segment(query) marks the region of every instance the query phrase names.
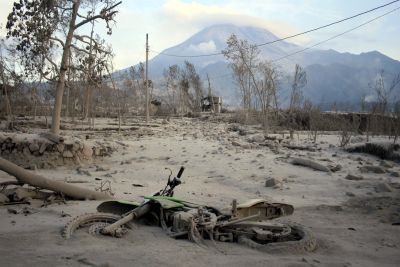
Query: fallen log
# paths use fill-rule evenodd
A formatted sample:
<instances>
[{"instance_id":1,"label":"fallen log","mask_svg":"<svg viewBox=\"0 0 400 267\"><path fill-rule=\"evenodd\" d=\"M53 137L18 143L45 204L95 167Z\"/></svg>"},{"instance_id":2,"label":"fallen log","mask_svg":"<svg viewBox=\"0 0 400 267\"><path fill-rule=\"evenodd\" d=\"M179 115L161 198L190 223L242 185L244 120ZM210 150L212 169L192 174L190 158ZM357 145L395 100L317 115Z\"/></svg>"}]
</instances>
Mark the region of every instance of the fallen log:
<instances>
[{"instance_id":1,"label":"fallen log","mask_svg":"<svg viewBox=\"0 0 400 267\"><path fill-rule=\"evenodd\" d=\"M62 136L56 135L52 133L48 132L44 132L39 135L45 138L54 143L59 144L57 143L62 143L64 142L64 138Z\"/></svg>"},{"instance_id":2,"label":"fallen log","mask_svg":"<svg viewBox=\"0 0 400 267\"><path fill-rule=\"evenodd\" d=\"M293 158L291 162L292 164L297 165L305 166L313 169L325 172L331 173L330 169L327 167L314 161L308 159L298 158Z\"/></svg>"},{"instance_id":3,"label":"fallen log","mask_svg":"<svg viewBox=\"0 0 400 267\"><path fill-rule=\"evenodd\" d=\"M315 152L317 149L313 147L305 146L289 145L284 145L286 144L282 145L282 147L294 150L303 150L308 151Z\"/></svg>"},{"instance_id":4,"label":"fallen log","mask_svg":"<svg viewBox=\"0 0 400 267\"><path fill-rule=\"evenodd\" d=\"M79 200L98 200L113 199L113 197L103 193L94 191L89 189L78 187L74 185L63 182L51 180L27 170L20 167L11 162L0 157L0 170L4 171L13 176L19 181L26 184L43 189L47 189L52 191L61 193L71 198Z\"/></svg>"},{"instance_id":5,"label":"fallen log","mask_svg":"<svg viewBox=\"0 0 400 267\"><path fill-rule=\"evenodd\" d=\"M6 188L8 186L13 185L20 186L24 185L24 183L19 181L4 181L6 182L1 182L0 184L0 188Z\"/></svg>"},{"instance_id":6,"label":"fallen log","mask_svg":"<svg viewBox=\"0 0 400 267\"><path fill-rule=\"evenodd\" d=\"M0 201L0 206L8 206L15 205L26 204L30 204L30 202L28 201L21 201L19 202L13 202L1 203Z\"/></svg>"}]
</instances>

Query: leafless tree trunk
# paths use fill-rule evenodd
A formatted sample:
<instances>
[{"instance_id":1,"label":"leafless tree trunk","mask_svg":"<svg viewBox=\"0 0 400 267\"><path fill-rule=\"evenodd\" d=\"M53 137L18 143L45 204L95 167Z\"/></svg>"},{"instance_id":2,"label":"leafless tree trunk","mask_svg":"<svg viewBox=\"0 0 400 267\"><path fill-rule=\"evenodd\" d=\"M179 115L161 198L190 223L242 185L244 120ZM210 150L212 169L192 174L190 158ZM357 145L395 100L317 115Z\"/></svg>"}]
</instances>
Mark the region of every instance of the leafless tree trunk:
<instances>
[{"instance_id":1,"label":"leafless tree trunk","mask_svg":"<svg viewBox=\"0 0 400 267\"><path fill-rule=\"evenodd\" d=\"M113 88L113 90L116 94L117 101L117 105L118 123L118 132L120 132L121 128L121 107L119 94L119 90L120 89L116 88L114 80L111 74L112 74L113 67L111 63L110 69L106 64L106 70L111 81ZM111 72L110 70L111 67Z\"/></svg>"},{"instance_id":2,"label":"leafless tree trunk","mask_svg":"<svg viewBox=\"0 0 400 267\"><path fill-rule=\"evenodd\" d=\"M258 86L254 72L258 63L258 57L260 53L259 49L254 45L249 44L246 40L239 40L236 35L232 34L227 41L228 47L224 50L222 52L226 58L230 61L230 66L232 69L235 78L239 86L239 89L242 96L242 100L243 108L246 110L247 114L250 112L253 106L253 96L255 92L255 88Z\"/></svg>"},{"instance_id":3,"label":"leafless tree trunk","mask_svg":"<svg viewBox=\"0 0 400 267\"><path fill-rule=\"evenodd\" d=\"M296 114L300 109L301 104L303 100L303 95L301 89L307 84L307 80L306 73L302 67L300 65L296 64L291 87L291 91L288 116L289 118L289 122L290 138L293 139L293 134L296 127L296 123L295 116Z\"/></svg>"},{"instance_id":4,"label":"leafless tree trunk","mask_svg":"<svg viewBox=\"0 0 400 267\"><path fill-rule=\"evenodd\" d=\"M80 4L80 1L75 1L72 7L72 13L69 25L69 30L65 42L62 56L61 65L59 72L59 78L57 82L56 93L54 108L52 119L52 123L51 130L52 133L58 135L60 131L60 123L61 115L62 99L64 90L66 74L69 66L68 63L69 59L70 49L76 25L75 24Z\"/></svg>"},{"instance_id":5,"label":"leafless tree trunk","mask_svg":"<svg viewBox=\"0 0 400 267\"><path fill-rule=\"evenodd\" d=\"M8 89L9 85L9 81L5 72L6 72L6 65L5 61L3 57L2 51L0 51L0 72L4 96L5 104L5 113L7 117L7 120L9 124L9 126L12 126L13 122L11 106L10 102L9 91Z\"/></svg>"},{"instance_id":6,"label":"leafless tree trunk","mask_svg":"<svg viewBox=\"0 0 400 267\"><path fill-rule=\"evenodd\" d=\"M303 96L302 93L301 89L307 84L307 80L306 73L302 67L300 65L296 64L291 87L291 91L289 108L289 112L291 112L295 110L296 109L300 108Z\"/></svg>"},{"instance_id":7,"label":"leafless tree trunk","mask_svg":"<svg viewBox=\"0 0 400 267\"><path fill-rule=\"evenodd\" d=\"M262 115L262 123L265 133L267 133L268 123L269 125L268 119L269 111L271 107L271 103L274 103L274 108L277 109L277 99L276 95L277 87L277 81L278 75L276 70L269 62L264 62L259 64L258 70L260 73L261 80L254 88L257 102L259 102Z\"/></svg>"},{"instance_id":8,"label":"leafless tree trunk","mask_svg":"<svg viewBox=\"0 0 400 267\"><path fill-rule=\"evenodd\" d=\"M86 79L87 84L86 86L85 105L84 120L89 118L89 114L91 98L92 85L93 67L93 57L94 59L93 52L93 43L94 25L94 21L91 21L91 29L89 45L88 62L87 68ZM94 6L91 11L94 12Z\"/></svg>"},{"instance_id":9,"label":"leafless tree trunk","mask_svg":"<svg viewBox=\"0 0 400 267\"><path fill-rule=\"evenodd\" d=\"M178 79L180 71L180 69L177 64L172 66L170 66L165 70L164 71L163 75L164 77L167 95L167 103L166 103L173 114L177 114L177 108L179 104L178 95L178 83L179 83Z\"/></svg>"}]
</instances>

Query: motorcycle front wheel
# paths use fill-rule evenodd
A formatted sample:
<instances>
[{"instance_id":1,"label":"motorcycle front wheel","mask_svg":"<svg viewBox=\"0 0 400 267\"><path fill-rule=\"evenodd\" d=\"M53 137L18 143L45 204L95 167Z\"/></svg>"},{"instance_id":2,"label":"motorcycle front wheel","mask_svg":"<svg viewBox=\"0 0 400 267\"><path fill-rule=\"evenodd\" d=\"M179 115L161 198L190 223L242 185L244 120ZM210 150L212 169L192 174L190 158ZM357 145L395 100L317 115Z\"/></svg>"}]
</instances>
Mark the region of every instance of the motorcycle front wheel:
<instances>
[{"instance_id":1,"label":"motorcycle front wheel","mask_svg":"<svg viewBox=\"0 0 400 267\"><path fill-rule=\"evenodd\" d=\"M121 216L113 214L107 213L87 213L74 218L66 224L62 231L62 235L65 239L69 239L77 229L82 228L87 228L90 234L101 234L101 229L108 225L113 223L121 219ZM130 224L128 223L119 228L117 232L119 236L126 232L126 228L131 228Z\"/></svg>"}]
</instances>

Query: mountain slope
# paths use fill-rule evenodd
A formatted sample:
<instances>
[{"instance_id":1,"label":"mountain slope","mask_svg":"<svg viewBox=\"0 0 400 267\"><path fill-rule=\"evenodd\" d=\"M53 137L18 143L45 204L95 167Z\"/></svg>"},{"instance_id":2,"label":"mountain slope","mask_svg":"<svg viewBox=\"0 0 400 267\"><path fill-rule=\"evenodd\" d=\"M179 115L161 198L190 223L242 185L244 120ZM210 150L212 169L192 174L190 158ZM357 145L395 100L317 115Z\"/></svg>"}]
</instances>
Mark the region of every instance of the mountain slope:
<instances>
[{"instance_id":1,"label":"mountain slope","mask_svg":"<svg viewBox=\"0 0 400 267\"><path fill-rule=\"evenodd\" d=\"M334 50L321 50L313 49L276 62L283 73L282 77L286 77L292 72L297 62L307 70L308 83L304 90L304 95L315 103L323 103L327 106L331 103L346 103L353 106L358 104L362 94L374 95L369 85L381 70L385 70L388 84L394 75L400 72L400 62L386 56L377 51L368 52L357 55L349 53L341 53ZM200 55L218 53L225 49L227 40L231 34L237 35L239 39L245 39L254 44L263 44L280 38L265 29L249 26L237 26L230 24L223 24L208 27L197 33L182 43L167 49L149 61L149 72L152 80L159 81L163 78L163 72L167 67L175 64L182 65L186 59L193 63L204 79L207 73L211 78L211 84L215 91L224 98L224 103L238 104L237 91L229 69L228 63L222 55L203 57L193 57L189 58L168 56L162 54L179 55ZM300 46L284 41L263 46L259 46L263 60L274 60L291 53L301 50ZM289 83L287 78L283 78L280 82L280 96L282 105L288 100ZM399 89L394 97L400 97Z\"/></svg>"},{"instance_id":2,"label":"mountain slope","mask_svg":"<svg viewBox=\"0 0 400 267\"><path fill-rule=\"evenodd\" d=\"M162 71L169 66L176 64L180 65L186 60L188 60L200 68L204 68L211 64L219 62L226 62L222 55L202 57L195 57L187 58L166 56L162 54L174 55L192 55L196 56L201 55L219 53L226 48L226 41L233 33L240 39L245 39L252 43L264 43L278 39L279 38L267 30L250 26L240 27L230 24L223 24L221 25L215 25L204 29L191 37L182 43L176 46L167 49L149 61L149 71L153 76L158 77L162 75ZM262 49L261 54L263 58L276 58L300 48L296 45L285 42L280 42L279 45L271 45L266 49Z\"/></svg>"}]
</instances>

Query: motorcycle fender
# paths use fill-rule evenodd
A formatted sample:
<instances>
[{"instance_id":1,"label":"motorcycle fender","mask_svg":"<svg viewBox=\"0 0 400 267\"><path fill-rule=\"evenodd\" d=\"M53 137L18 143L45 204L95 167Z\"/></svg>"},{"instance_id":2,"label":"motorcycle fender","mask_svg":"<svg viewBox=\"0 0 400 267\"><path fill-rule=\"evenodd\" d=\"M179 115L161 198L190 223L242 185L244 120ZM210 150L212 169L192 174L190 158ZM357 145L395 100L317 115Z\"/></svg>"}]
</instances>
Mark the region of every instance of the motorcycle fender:
<instances>
[{"instance_id":1,"label":"motorcycle fender","mask_svg":"<svg viewBox=\"0 0 400 267\"><path fill-rule=\"evenodd\" d=\"M292 205L281 203L271 203L263 199L252 199L237 206L237 212L236 216L240 218L246 217L260 213L260 217L253 219L256 220L268 220L293 214L294 208Z\"/></svg>"},{"instance_id":2,"label":"motorcycle fender","mask_svg":"<svg viewBox=\"0 0 400 267\"><path fill-rule=\"evenodd\" d=\"M184 203L183 205L180 200L171 197L161 196L155 196L147 197L146 195L145 199L147 199L151 200L160 204L163 209L167 209L180 208L184 207Z\"/></svg>"}]
</instances>

